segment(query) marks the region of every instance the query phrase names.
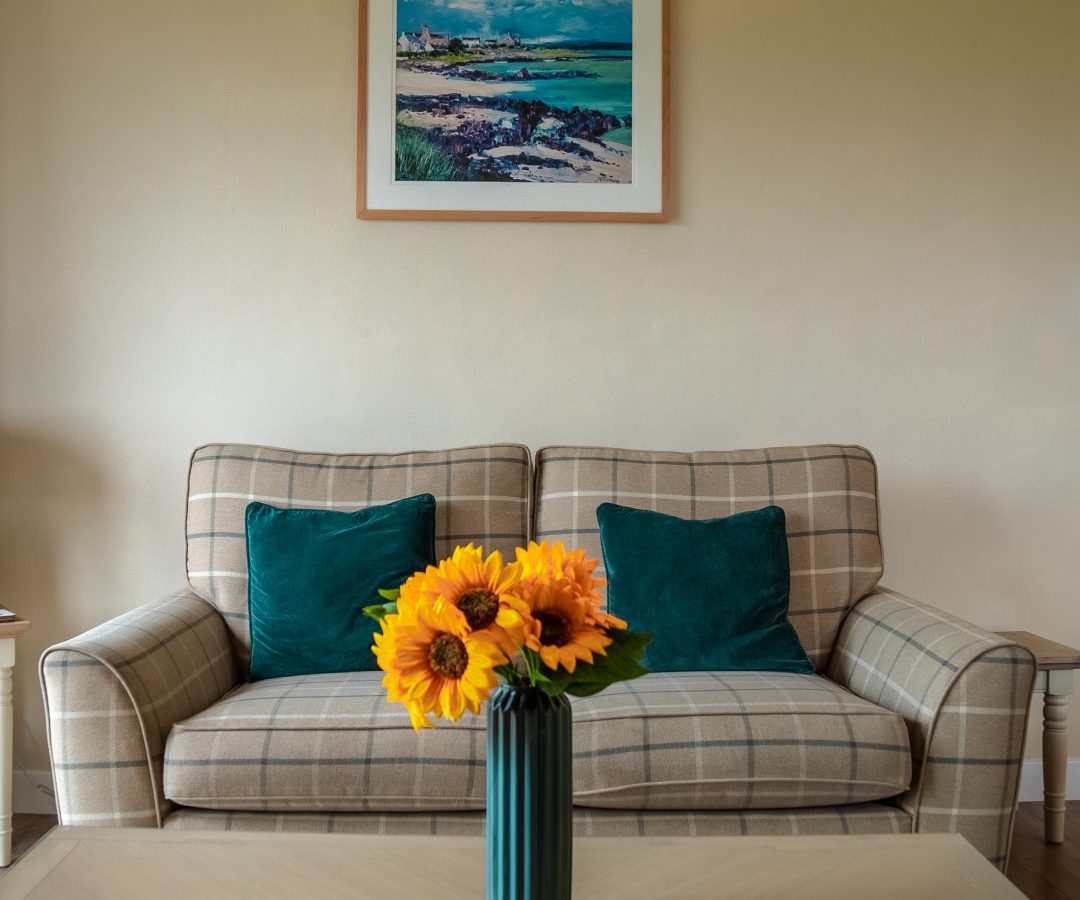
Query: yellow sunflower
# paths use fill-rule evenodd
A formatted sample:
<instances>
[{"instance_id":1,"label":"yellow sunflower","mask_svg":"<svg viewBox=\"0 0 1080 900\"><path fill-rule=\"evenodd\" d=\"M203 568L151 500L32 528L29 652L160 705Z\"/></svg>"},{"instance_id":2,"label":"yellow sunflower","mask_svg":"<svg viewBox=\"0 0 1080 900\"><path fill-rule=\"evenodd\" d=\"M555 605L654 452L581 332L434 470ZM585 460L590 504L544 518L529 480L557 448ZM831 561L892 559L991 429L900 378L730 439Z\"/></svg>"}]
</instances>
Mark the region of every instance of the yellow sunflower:
<instances>
[{"instance_id":1,"label":"yellow sunflower","mask_svg":"<svg viewBox=\"0 0 1080 900\"><path fill-rule=\"evenodd\" d=\"M406 621L414 621L416 617L416 609L424 597L424 587L427 576L427 572L416 572L401 585L398 598L396 602L397 615ZM428 565L428 572L436 571L434 567Z\"/></svg>"},{"instance_id":2,"label":"yellow sunflower","mask_svg":"<svg viewBox=\"0 0 1080 900\"><path fill-rule=\"evenodd\" d=\"M509 658L520 642L521 630L529 608L513 594L520 577L520 567L516 564L504 565L502 554L496 551L485 557L482 548L470 544L456 549L451 557L428 569L421 590L439 604L449 605L462 614L470 632L487 632Z\"/></svg>"},{"instance_id":3,"label":"yellow sunflower","mask_svg":"<svg viewBox=\"0 0 1080 900\"><path fill-rule=\"evenodd\" d=\"M565 580L571 584L574 595L586 601L586 620L590 623L606 629L627 629L627 622L603 610L602 601L597 589L605 585L606 581L592 577L599 561L586 558L584 549L576 549L566 553L563 543L529 542L528 548L517 548L516 560L521 569L520 576L523 580L535 580L546 583L551 583Z\"/></svg>"},{"instance_id":4,"label":"yellow sunflower","mask_svg":"<svg viewBox=\"0 0 1080 900\"><path fill-rule=\"evenodd\" d=\"M595 598L587 598L586 621L605 629L611 629L624 630L628 628L628 623L620 618L609 613L602 608L600 599L597 595Z\"/></svg>"},{"instance_id":5,"label":"yellow sunflower","mask_svg":"<svg viewBox=\"0 0 1080 900\"><path fill-rule=\"evenodd\" d=\"M589 621L589 603L583 598L575 596L571 583L565 579L548 582L538 581L526 582L519 586L520 596L529 606L529 616L524 627L524 645L539 654L541 661L552 670L561 665L572 674L579 660L592 664L595 654L605 655L611 641L602 628Z\"/></svg>"},{"instance_id":6,"label":"yellow sunflower","mask_svg":"<svg viewBox=\"0 0 1080 900\"><path fill-rule=\"evenodd\" d=\"M385 673L382 682L389 700L402 702L408 710L414 730L432 726L430 714L456 721L467 710L477 714L498 680L493 668L506 662L505 656L486 633L469 633L462 617L447 607L437 609L429 603L421 602L414 606L408 620L399 615L388 616L383 622L382 631L375 633L373 651L379 666Z\"/></svg>"},{"instance_id":7,"label":"yellow sunflower","mask_svg":"<svg viewBox=\"0 0 1080 900\"><path fill-rule=\"evenodd\" d=\"M521 569L521 578L537 578L544 581L553 581L565 578L574 583L579 596L587 595L604 582L592 578L592 574L597 565L597 561L586 559L584 550L578 549L567 553L562 542L551 543L530 541L527 548L516 548L516 560Z\"/></svg>"}]
</instances>

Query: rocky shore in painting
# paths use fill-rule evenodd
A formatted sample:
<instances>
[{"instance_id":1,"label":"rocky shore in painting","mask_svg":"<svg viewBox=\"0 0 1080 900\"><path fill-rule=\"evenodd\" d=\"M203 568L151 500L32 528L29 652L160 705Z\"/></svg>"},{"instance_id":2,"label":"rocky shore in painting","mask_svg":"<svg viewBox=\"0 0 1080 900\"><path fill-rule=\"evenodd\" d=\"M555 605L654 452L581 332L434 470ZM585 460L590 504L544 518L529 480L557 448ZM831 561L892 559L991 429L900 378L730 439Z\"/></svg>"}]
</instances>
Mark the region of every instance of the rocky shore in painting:
<instances>
[{"instance_id":1,"label":"rocky shore in painting","mask_svg":"<svg viewBox=\"0 0 1080 900\"><path fill-rule=\"evenodd\" d=\"M632 175L632 117L630 113L630 54L591 54L587 51L534 51L518 48L510 52L483 52L452 60L409 55L398 57L396 77L396 177L400 180L447 180L567 183L629 183Z\"/></svg>"},{"instance_id":2,"label":"rocky shore in painting","mask_svg":"<svg viewBox=\"0 0 1080 900\"><path fill-rule=\"evenodd\" d=\"M530 72L527 66L523 66L519 71L506 73L482 71L462 66L449 66L442 72L448 77L476 81L537 81L576 78L597 78L600 74L578 70L563 70Z\"/></svg>"},{"instance_id":3,"label":"rocky shore in painting","mask_svg":"<svg viewBox=\"0 0 1080 900\"><path fill-rule=\"evenodd\" d=\"M398 97L398 126L422 129L426 139L441 150L456 165L460 179L488 181L624 181L631 148L602 140L605 134L617 128L631 127L630 116L623 118L593 110L574 108L565 111L540 101L520 100L504 96L492 96L481 99L454 94L448 95Z\"/></svg>"}]
</instances>

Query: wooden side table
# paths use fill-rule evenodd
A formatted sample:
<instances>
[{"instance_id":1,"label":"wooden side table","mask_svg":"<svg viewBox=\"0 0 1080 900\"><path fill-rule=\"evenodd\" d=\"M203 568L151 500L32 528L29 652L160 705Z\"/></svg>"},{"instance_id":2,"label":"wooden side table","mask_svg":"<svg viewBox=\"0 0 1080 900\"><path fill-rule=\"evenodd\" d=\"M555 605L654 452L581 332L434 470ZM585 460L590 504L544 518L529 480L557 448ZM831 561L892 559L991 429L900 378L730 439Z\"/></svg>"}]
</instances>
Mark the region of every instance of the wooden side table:
<instances>
[{"instance_id":1,"label":"wooden side table","mask_svg":"<svg viewBox=\"0 0 1080 900\"><path fill-rule=\"evenodd\" d=\"M12 710L12 674L15 661L15 639L25 633L30 627L30 622L21 618L0 623L0 867L7 867L11 862L12 816L13 715Z\"/></svg>"},{"instance_id":2,"label":"wooden side table","mask_svg":"<svg viewBox=\"0 0 1080 900\"><path fill-rule=\"evenodd\" d=\"M1028 632L1000 632L1001 636L1013 641L1029 649L1036 659L1037 673L1034 690L1043 692L1043 765L1044 787L1044 835L1047 842L1062 843L1064 839L1066 785L1068 756L1067 739L1068 698L1073 692L1074 681L1073 670L1080 668L1080 651Z\"/></svg>"}]
</instances>

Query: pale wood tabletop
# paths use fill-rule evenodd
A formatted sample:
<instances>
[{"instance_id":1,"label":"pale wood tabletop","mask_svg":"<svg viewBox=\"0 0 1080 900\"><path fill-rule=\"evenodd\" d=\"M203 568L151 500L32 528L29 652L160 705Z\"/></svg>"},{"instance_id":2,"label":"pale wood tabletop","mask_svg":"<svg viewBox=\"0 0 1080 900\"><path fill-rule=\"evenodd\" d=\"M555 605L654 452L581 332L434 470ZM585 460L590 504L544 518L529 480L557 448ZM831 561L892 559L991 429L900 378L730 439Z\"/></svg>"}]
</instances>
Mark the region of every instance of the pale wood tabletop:
<instances>
[{"instance_id":1,"label":"pale wood tabletop","mask_svg":"<svg viewBox=\"0 0 1080 900\"><path fill-rule=\"evenodd\" d=\"M30 627L30 621L21 618L18 618L0 623L0 640L7 638L15 638L20 636L26 632Z\"/></svg>"},{"instance_id":2,"label":"pale wood tabletop","mask_svg":"<svg viewBox=\"0 0 1080 900\"><path fill-rule=\"evenodd\" d=\"M484 897L485 840L477 837L296 834L241 832L189 832L151 829L57 828L12 867L0 883L5 898L108 900L205 897L254 898L384 898L427 897L448 900ZM753 897L757 900L829 900L870 897L876 900L1005 898L1022 900L1023 894L959 835L924 835L685 838L581 838L574 843L574 897L581 898L712 900Z\"/></svg>"},{"instance_id":3,"label":"pale wood tabletop","mask_svg":"<svg viewBox=\"0 0 1080 900\"><path fill-rule=\"evenodd\" d=\"M1029 649L1035 657L1037 666L1040 671L1075 669L1080 668L1080 650L1060 644L1041 636L1025 631L999 632L1002 637L1013 641Z\"/></svg>"}]
</instances>

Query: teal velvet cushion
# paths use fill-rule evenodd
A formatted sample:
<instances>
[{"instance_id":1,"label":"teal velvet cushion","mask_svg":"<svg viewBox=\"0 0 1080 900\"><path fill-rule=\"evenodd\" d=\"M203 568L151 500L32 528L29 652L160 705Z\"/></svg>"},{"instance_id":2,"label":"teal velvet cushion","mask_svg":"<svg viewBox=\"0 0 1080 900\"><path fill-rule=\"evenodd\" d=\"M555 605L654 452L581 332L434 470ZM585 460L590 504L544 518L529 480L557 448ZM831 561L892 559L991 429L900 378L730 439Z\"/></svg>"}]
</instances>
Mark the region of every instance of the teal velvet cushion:
<instances>
[{"instance_id":1,"label":"teal velvet cushion","mask_svg":"<svg viewBox=\"0 0 1080 900\"><path fill-rule=\"evenodd\" d=\"M784 511L776 506L715 519L691 521L664 514L604 502L597 511L608 589L608 610L629 622L631 629L653 633L644 664L654 671L765 670L811 674L813 667L787 617L789 598L789 570Z\"/></svg>"},{"instance_id":2,"label":"teal velvet cushion","mask_svg":"<svg viewBox=\"0 0 1080 900\"><path fill-rule=\"evenodd\" d=\"M434 562L435 498L425 494L349 513L323 509L282 509L254 501L245 509L249 578L248 592L251 638L251 679L320 673L378 669L371 648L376 623L362 614L362 607L379 603L378 589L398 587L409 576Z\"/></svg>"}]
</instances>

